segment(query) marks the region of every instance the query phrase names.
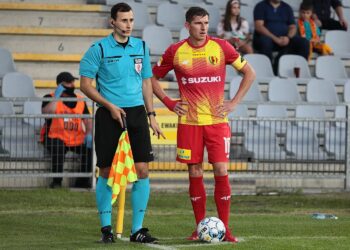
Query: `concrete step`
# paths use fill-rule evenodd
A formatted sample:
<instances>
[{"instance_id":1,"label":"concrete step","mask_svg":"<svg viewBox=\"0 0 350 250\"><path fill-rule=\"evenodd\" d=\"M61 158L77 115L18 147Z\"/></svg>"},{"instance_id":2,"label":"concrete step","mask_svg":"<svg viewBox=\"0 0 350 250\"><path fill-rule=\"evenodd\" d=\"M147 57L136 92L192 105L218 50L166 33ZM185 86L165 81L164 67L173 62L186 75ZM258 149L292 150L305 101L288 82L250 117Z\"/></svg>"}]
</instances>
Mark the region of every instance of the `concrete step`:
<instances>
[{"instance_id":1,"label":"concrete step","mask_svg":"<svg viewBox=\"0 0 350 250\"><path fill-rule=\"evenodd\" d=\"M25 35L36 35L59 36L71 36L69 37L76 36L80 37L82 36L103 37L108 35L113 31L110 29L87 29L65 28L58 28L36 27L30 27L12 26L8 27L2 26L0 26L0 34L4 34Z\"/></svg>"},{"instance_id":2,"label":"concrete step","mask_svg":"<svg viewBox=\"0 0 350 250\"><path fill-rule=\"evenodd\" d=\"M40 53L75 54L82 54L86 52L93 42L102 38L103 37L90 37L86 36L82 37L58 36L32 35L6 35L0 34L0 47L5 48L14 53Z\"/></svg>"},{"instance_id":3,"label":"concrete step","mask_svg":"<svg viewBox=\"0 0 350 250\"><path fill-rule=\"evenodd\" d=\"M49 3L51 4L37 3L9 2L0 2L0 10L12 10L35 11L51 11L74 12L108 12L110 11L108 7L104 5L98 5L76 4L57 4Z\"/></svg>"},{"instance_id":4,"label":"concrete step","mask_svg":"<svg viewBox=\"0 0 350 250\"><path fill-rule=\"evenodd\" d=\"M78 12L46 11L47 10L40 11L4 10L0 10L0 22L2 26L15 26L46 27L61 28L65 27L70 28L105 28L109 27L108 24L109 15L105 12Z\"/></svg>"},{"instance_id":5,"label":"concrete step","mask_svg":"<svg viewBox=\"0 0 350 250\"><path fill-rule=\"evenodd\" d=\"M45 0L0 0L0 3L43 3L41 4L45 3L45 4L49 1ZM50 0L50 3L55 4L86 4L86 0Z\"/></svg>"},{"instance_id":6,"label":"concrete step","mask_svg":"<svg viewBox=\"0 0 350 250\"><path fill-rule=\"evenodd\" d=\"M79 63L75 62L35 62L21 61L17 61L16 64L17 70L20 72L26 73L34 79L55 79L57 75L58 74L63 71L68 71L72 73L73 75L78 76L79 74Z\"/></svg>"}]
</instances>

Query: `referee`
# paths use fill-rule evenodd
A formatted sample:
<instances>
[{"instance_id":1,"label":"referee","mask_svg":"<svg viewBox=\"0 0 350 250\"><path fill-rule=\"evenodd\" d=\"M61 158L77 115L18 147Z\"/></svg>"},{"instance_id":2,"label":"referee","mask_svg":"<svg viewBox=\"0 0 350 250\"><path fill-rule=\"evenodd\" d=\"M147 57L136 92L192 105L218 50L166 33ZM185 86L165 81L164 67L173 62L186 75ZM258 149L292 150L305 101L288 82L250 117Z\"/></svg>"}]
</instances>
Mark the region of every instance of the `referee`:
<instances>
[{"instance_id":1,"label":"referee","mask_svg":"<svg viewBox=\"0 0 350 250\"><path fill-rule=\"evenodd\" d=\"M156 136L164 136L155 119L155 113L153 107L153 93L151 81L152 73L150 61L149 50L143 41L130 36L133 28L134 16L131 7L125 3L118 3L112 7L110 23L113 28L113 33L92 45L85 54L80 63L81 91L99 105L95 118L95 143L97 162L100 172L96 188L96 201L100 219L102 236L101 242L112 243L114 239L111 224L111 207L112 191L107 185L107 180L112 162L123 127L122 116L126 117L127 125L137 173L139 180L133 184L131 193L132 215L132 229L129 241L143 243L156 243L157 239L151 236L146 228L142 226L150 192L150 187L148 175L148 162L153 161L153 155L149 133L148 117L151 129ZM92 85L93 79L96 79L96 90Z\"/></svg>"}]
</instances>

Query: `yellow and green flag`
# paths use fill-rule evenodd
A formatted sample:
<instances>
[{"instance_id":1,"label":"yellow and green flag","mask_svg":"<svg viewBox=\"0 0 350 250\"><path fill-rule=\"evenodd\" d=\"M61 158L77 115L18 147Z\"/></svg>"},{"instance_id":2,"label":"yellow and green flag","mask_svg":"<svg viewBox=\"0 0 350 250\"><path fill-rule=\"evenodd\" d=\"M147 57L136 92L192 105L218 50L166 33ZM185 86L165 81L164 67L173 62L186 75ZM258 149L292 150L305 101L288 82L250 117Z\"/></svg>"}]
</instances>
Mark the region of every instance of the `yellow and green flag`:
<instances>
[{"instance_id":1,"label":"yellow and green flag","mask_svg":"<svg viewBox=\"0 0 350 250\"><path fill-rule=\"evenodd\" d=\"M133 157L129 137L126 129L121 135L119 139L118 145L112 164L107 183L112 189L112 204L114 204L122 187L126 187L128 182L133 182L137 181L137 176Z\"/></svg>"}]
</instances>

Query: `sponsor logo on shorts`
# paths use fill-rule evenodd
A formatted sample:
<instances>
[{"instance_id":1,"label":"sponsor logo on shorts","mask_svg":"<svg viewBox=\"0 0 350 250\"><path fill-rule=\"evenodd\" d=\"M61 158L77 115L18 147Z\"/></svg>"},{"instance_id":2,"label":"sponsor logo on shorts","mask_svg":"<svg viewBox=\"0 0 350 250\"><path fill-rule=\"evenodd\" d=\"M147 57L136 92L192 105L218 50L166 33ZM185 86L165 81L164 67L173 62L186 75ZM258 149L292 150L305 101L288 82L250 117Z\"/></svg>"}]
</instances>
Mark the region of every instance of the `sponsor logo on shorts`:
<instances>
[{"instance_id":1,"label":"sponsor logo on shorts","mask_svg":"<svg viewBox=\"0 0 350 250\"><path fill-rule=\"evenodd\" d=\"M227 158L229 158L230 146L230 137L223 137L225 149L225 153Z\"/></svg>"},{"instance_id":2,"label":"sponsor logo on shorts","mask_svg":"<svg viewBox=\"0 0 350 250\"><path fill-rule=\"evenodd\" d=\"M187 149L177 148L177 155L179 159L187 160L191 160L191 150Z\"/></svg>"}]
</instances>

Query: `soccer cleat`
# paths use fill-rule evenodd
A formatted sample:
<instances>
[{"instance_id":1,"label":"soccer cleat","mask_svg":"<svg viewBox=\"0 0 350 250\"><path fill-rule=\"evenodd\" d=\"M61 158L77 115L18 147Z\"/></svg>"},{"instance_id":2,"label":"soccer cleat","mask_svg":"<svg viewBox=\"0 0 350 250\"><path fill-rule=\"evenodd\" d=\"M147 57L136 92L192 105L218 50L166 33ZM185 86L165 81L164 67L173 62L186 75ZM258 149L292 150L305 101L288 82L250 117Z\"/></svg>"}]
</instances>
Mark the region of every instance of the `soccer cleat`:
<instances>
[{"instance_id":1,"label":"soccer cleat","mask_svg":"<svg viewBox=\"0 0 350 250\"><path fill-rule=\"evenodd\" d=\"M142 228L136 232L135 233L130 235L130 242L147 243L151 243L155 244L158 243L158 239L151 236L148 232L149 230L146 228Z\"/></svg>"},{"instance_id":2,"label":"soccer cleat","mask_svg":"<svg viewBox=\"0 0 350 250\"><path fill-rule=\"evenodd\" d=\"M193 233L191 234L192 235L188 237L187 240L194 241L199 240L198 233L197 235L197 230L193 231Z\"/></svg>"},{"instance_id":3,"label":"soccer cleat","mask_svg":"<svg viewBox=\"0 0 350 250\"><path fill-rule=\"evenodd\" d=\"M113 243L115 242L113 233L112 232L111 226L107 226L102 228L101 227L102 237L100 241L102 243Z\"/></svg>"},{"instance_id":4,"label":"soccer cleat","mask_svg":"<svg viewBox=\"0 0 350 250\"><path fill-rule=\"evenodd\" d=\"M238 243L238 239L234 236L233 236L229 230L226 230L225 237L223 241L235 243Z\"/></svg>"}]
</instances>

